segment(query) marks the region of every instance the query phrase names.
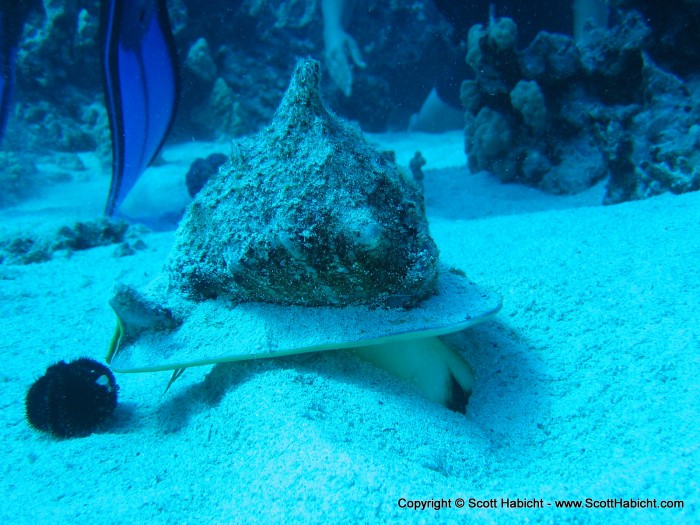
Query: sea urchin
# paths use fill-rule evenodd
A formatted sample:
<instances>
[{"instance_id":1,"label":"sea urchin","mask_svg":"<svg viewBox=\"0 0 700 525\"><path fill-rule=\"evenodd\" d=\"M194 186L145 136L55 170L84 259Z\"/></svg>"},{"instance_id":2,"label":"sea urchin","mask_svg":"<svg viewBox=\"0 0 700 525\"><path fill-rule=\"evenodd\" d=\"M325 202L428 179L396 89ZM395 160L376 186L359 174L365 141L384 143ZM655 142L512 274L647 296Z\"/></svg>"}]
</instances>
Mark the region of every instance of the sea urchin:
<instances>
[{"instance_id":1,"label":"sea urchin","mask_svg":"<svg viewBox=\"0 0 700 525\"><path fill-rule=\"evenodd\" d=\"M48 432L57 437L81 437L89 435L113 412L117 404L118 387L110 369L104 365L89 358L80 358L69 363L61 361L47 368L46 373L32 384L26 396L26 416L30 425L39 430Z\"/></svg>"}]
</instances>

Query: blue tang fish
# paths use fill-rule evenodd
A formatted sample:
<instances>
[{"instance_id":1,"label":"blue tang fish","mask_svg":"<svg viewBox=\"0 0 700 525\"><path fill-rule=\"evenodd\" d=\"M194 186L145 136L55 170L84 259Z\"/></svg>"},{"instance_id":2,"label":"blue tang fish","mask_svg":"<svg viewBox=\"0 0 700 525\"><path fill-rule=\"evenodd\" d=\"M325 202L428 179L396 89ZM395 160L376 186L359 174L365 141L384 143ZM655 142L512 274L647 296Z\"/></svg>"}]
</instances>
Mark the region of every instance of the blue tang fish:
<instances>
[{"instance_id":1,"label":"blue tang fish","mask_svg":"<svg viewBox=\"0 0 700 525\"><path fill-rule=\"evenodd\" d=\"M144 171L155 158L163 144L173 121L177 107L179 90L178 69L174 40L168 16L165 0L103 0L101 8L103 40L103 74L112 140L113 160L113 172L105 212L109 216L115 215L128 194Z\"/></svg>"}]
</instances>

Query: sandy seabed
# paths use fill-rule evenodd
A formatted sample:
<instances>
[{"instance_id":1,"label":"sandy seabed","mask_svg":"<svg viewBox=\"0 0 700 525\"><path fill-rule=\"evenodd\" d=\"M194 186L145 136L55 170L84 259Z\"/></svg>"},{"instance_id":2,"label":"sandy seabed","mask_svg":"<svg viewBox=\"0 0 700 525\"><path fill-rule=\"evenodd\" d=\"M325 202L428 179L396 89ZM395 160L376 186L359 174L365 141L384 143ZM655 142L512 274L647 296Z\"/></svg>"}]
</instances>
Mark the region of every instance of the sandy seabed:
<instances>
[{"instance_id":1,"label":"sandy seabed","mask_svg":"<svg viewBox=\"0 0 700 525\"><path fill-rule=\"evenodd\" d=\"M119 374L120 403L112 419L87 438L59 440L32 430L24 419L24 397L29 386L51 363L83 356L103 360L116 321L107 303L115 282L145 284L157 274L173 240L173 233L145 233L146 250L116 258L114 245L55 256L52 261L24 266L0 265L0 384L0 494L2 523L414 523L700 523L700 321L700 192L605 207L601 206L602 186L573 197L557 197L516 185L503 186L487 175L467 173L459 133L437 137L418 134L375 136L371 139L397 151L401 163L420 148L426 158L426 200L431 229L444 261L464 269L472 280L500 292L504 308L493 320L448 338L476 369L476 386L465 416L426 401L412 387L342 350L189 369L163 396L170 373ZM75 182L51 189L19 206L0 211L1 235L56 229L75 220L100 216L108 182L106 175L75 174ZM166 148L163 164L147 174L129 205L185 203L182 176L192 158L229 145L193 144ZM657 508L557 509L556 501L588 499L603 503L655 500ZM544 508L503 508L504 499L543 503ZM425 510L402 508L413 499L425 502ZM661 508L664 501L683 501L684 509ZM476 500L496 508L469 508Z\"/></svg>"}]
</instances>

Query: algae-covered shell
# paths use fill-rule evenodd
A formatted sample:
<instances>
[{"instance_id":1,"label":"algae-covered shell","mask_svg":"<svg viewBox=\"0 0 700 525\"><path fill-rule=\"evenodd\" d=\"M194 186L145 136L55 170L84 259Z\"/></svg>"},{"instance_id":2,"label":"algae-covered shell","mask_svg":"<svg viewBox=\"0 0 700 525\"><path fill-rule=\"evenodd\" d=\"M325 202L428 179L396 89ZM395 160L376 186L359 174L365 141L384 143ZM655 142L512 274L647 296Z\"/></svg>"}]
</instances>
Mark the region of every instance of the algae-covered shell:
<instances>
[{"instance_id":1,"label":"algae-covered shell","mask_svg":"<svg viewBox=\"0 0 700 525\"><path fill-rule=\"evenodd\" d=\"M464 272L440 265L438 249L430 235L420 187L397 168L392 156L373 149L357 129L326 110L319 96L319 63L311 60L301 61L271 125L253 138L241 140L233 147L231 157L216 176L206 184L189 207L177 231L176 240L161 275L142 290L119 284L111 303L119 322L107 359L117 372L140 372L183 368L206 364L350 347L370 349L377 356L385 344L430 337L461 330L498 312L500 297L470 282ZM446 356L446 377L455 377L465 391L471 389L471 369L458 355L436 350Z\"/></svg>"},{"instance_id":2,"label":"algae-covered shell","mask_svg":"<svg viewBox=\"0 0 700 525\"><path fill-rule=\"evenodd\" d=\"M332 349L356 347L407 339L442 335L458 331L489 318L500 309L501 301L498 295L471 282L462 272L445 269L438 280L440 292L412 308L375 308L362 305L342 307L313 307L253 302L245 302L232 306L223 299L199 301L181 300L176 313L155 302L147 303L142 295L135 295L132 288L121 286L110 303L121 321L107 359L116 372L141 372L176 369L220 362L270 357Z\"/></svg>"},{"instance_id":3,"label":"algae-covered shell","mask_svg":"<svg viewBox=\"0 0 700 525\"><path fill-rule=\"evenodd\" d=\"M319 95L320 68L316 61L301 61L271 124L255 136L236 142L229 159L201 191L188 209L177 232L175 244L166 264L169 286L199 300L225 296L233 300L309 306L366 304L378 306L415 303L435 293L439 252L430 234L420 187L400 171L392 156L374 149L356 127L340 119L325 107Z\"/></svg>"}]
</instances>

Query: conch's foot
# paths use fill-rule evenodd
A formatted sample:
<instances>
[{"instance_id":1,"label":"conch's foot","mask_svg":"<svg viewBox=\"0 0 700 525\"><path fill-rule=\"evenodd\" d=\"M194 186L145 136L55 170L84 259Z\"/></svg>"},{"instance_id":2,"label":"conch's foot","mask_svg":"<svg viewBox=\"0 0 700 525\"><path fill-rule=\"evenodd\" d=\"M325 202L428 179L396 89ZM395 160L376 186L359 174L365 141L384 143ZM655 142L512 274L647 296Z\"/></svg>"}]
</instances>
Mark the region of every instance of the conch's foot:
<instances>
[{"instance_id":1,"label":"conch's foot","mask_svg":"<svg viewBox=\"0 0 700 525\"><path fill-rule=\"evenodd\" d=\"M444 343L437 337L423 337L355 348L354 353L359 357L411 383L427 398L457 412L464 413L473 388L474 376L471 366L454 350Z\"/></svg>"}]
</instances>

